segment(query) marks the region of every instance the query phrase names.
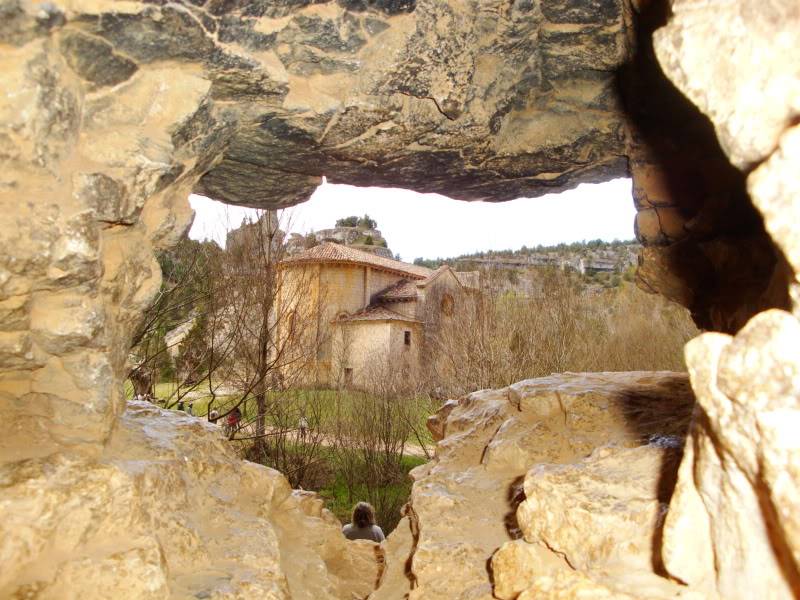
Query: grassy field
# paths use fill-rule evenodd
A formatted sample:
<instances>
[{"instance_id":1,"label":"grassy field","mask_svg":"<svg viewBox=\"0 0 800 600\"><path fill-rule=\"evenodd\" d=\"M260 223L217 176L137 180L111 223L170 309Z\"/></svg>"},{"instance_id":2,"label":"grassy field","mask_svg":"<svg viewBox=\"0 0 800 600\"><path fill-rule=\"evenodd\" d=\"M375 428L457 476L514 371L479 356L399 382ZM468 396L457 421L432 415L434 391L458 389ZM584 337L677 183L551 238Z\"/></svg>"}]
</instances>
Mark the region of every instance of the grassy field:
<instances>
[{"instance_id":1,"label":"grassy field","mask_svg":"<svg viewBox=\"0 0 800 600\"><path fill-rule=\"evenodd\" d=\"M365 393L342 390L308 390L301 389L268 393L267 424L274 427L294 428L302 415L311 428L318 428L324 431L331 431L339 419L347 419L363 408L365 402L370 401L371 397ZM425 398L413 398L396 401L406 403L407 413L414 426L407 438L407 443L431 445L433 440L425 424L428 417L438 409L438 403ZM206 393L208 389L207 383L201 383L185 399L185 403L191 400L193 416L207 417L211 396ZM155 394L161 405L168 401L168 409L177 410L176 384L169 382L162 382L155 385ZM223 414L238 401L239 395L217 395L214 407ZM254 399L248 398L242 406L243 418L247 420L255 418L257 409ZM127 380L125 384L126 397L130 399L133 395L132 385Z\"/></svg>"}]
</instances>

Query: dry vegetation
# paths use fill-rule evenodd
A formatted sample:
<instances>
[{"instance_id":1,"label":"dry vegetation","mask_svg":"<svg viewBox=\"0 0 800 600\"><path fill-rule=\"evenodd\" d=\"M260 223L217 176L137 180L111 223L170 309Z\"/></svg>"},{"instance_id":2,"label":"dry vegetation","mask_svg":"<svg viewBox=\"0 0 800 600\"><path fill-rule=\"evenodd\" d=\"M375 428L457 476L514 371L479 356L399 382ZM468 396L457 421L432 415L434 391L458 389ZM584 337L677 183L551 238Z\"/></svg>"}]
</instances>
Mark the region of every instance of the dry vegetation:
<instances>
[{"instance_id":1,"label":"dry vegetation","mask_svg":"<svg viewBox=\"0 0 800 600\"><path fill-rule=\"evenodd\" d=\"M443 328L435 343L436 369L427 375L451 396L479 389L502 387L524 379L569 371L685 370L682 346L698 333L686 310L657 296L645 293L632 284L590 293L583 291L575 279L560 271L550 271L542 276L538 294L521 297L512 293L493 293L490 275L482 293L462 300L453 326Z\"/></svg>"}]
</instances>

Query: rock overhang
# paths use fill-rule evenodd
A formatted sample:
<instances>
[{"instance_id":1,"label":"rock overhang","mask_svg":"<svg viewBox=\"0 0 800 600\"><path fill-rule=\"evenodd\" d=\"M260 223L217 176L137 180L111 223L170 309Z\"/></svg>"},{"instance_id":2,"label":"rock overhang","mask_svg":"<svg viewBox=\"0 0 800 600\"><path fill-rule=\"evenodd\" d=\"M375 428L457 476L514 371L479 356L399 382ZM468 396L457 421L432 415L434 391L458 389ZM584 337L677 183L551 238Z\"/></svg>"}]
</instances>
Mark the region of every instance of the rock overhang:
<instances>
[{"instance_id":1,"label":"rock overhang","mask_svg":"<svg viewBox=\"0 0 800 600\"><path fill-rule=\"evenodd\" d=\"M627 174L625 119L619 100L615 74L630 52L623 0L606 0L593 10L574 0L554 2L496 2L450 3L424 1L354 2L209 3L204 6L149 6L135 15L100 20L100 34L107 43L147 62L158 52L161 58L202 64L212 83L206 119L223 110L235 118L223 150L193 188L196 192L227 203L267 208L288 206L307 199L324 174L330 181L360 185L399 186L423 192L438 192L462 200L505 200L560 191L584 182L596 182Z\"/></svg>"}]
</instances>

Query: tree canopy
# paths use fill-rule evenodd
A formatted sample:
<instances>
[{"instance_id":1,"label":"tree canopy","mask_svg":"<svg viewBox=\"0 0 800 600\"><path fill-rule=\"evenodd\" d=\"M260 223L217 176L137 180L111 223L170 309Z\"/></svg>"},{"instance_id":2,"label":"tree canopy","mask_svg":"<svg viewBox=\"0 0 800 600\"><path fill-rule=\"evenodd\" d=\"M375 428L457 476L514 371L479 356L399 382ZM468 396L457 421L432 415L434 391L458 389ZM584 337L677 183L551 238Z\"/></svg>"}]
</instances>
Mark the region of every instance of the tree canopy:
<instances>
[{"instance_id":1,"label":"tree canopy","mask_svg":"<svg viewBox=\"0 0 800 600\"><path fill-rule=\"evenodd\" d=\"M335 227L357 227L361 229L377 229L377 222L367 214L362 217L354 216L350 216L338 219L335 223Z\"/></svg>"}]
</instances>

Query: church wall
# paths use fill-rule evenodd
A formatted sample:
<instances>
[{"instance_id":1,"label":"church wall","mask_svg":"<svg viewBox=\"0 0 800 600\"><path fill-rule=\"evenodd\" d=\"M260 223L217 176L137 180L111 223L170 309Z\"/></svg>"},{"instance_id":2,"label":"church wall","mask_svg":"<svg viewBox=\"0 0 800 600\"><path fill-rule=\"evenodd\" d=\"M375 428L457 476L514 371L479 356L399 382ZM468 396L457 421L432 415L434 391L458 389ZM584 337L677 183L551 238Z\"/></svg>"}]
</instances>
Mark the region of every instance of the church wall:
<instances>
[{"instance_id":1,"label":"church wall","mask_svg":"<svg viewBox=\"0 0 800 600\"><path fill-rule=\"evenodd\" d=\"M353 387L362 387L368 384L371 376L375 375L375 368L385 356L391 340L391 326L389 322L375 321L349 322L342 327L346 337L345 358L342 362L341 369L347 368L352 369L353 376L352 383Z\"/></svg>"},{"instance_id":2,"label":"church wall","mask_svg":"<svg viewBox=\"0 0 800 600\"><path fill-rule=\"evenodd\" d=\"M369 300L376 294L395 284L403 279L403 276L374 269L370 269L369 288Z\"/></svg>"},{"instance_id":3,"label":"church wall","mask_svg":"<svg viewBox=\"0 0 800 600\"><path fill-rule=\"evenodd\" d=\"M391 310L411 319L417 319L417 301L405 301L403 302L397 302L387 303L386 306Z\"/></svg>"}]
</instances>

